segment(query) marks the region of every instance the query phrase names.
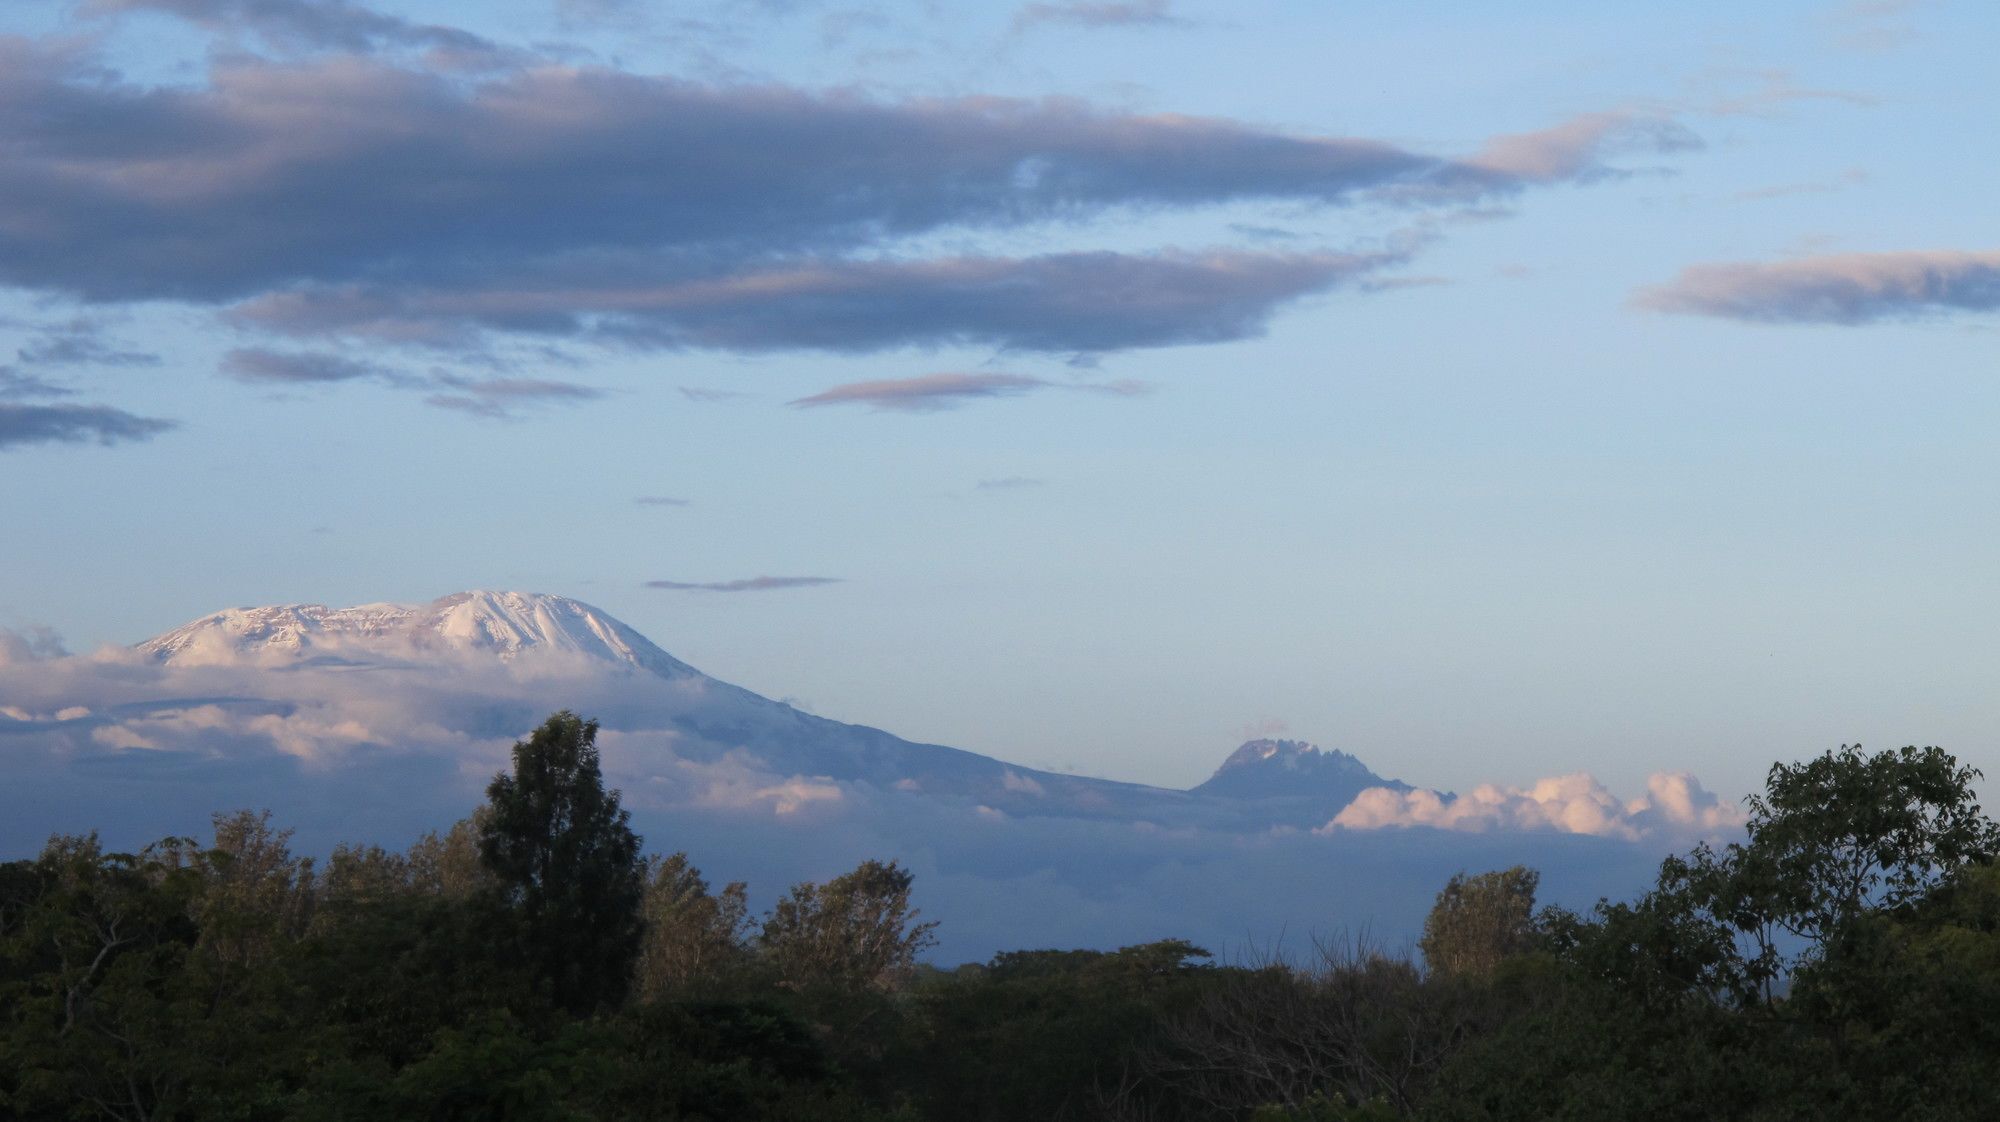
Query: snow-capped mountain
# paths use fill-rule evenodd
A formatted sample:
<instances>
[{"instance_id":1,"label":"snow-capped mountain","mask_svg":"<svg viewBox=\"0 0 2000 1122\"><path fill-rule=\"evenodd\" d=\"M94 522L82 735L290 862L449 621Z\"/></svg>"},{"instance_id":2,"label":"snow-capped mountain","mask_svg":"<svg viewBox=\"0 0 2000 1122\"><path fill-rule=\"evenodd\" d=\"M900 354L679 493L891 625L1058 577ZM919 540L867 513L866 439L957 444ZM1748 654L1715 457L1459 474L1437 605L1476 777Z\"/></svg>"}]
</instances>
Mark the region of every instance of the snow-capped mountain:
<instances>
[{"instance_id":1,"label":"snow-capped mountain","mask_svg":"<svg viewBox=\"0 0 2000 1122\"><path fill-rule=\"evenodd\" d=\"M1353 756L1293 741L1251 741L1233 753L1212 778L1190 793L1042 771L947 747L911 743L883 731L817 717L703 675L602 610L566 597L507 591L467 591L419 605L380 603L335 609L315 604L239 608L216 612L137 645L139 650L168 666L252 665L414 671L441 661L513 665L554 660L573 675L612 675L618 699L611 720L639 727L670 726L680 757L712 761L736 752L772 774L867 782L888 789L975 800L978 805L1014 814L1125 818L1172 822L1321 825L1371 786L1409 787L1377 776ZM530 722L533 706L497 718ZM553 696L541 705L581 705Z\"/></svg>"},{"instance_id":2,"label":"snow-capped mountain","mask_svg":"<svg viewBox=\"0 0 2000 1122\"><path fill-rule=\"evenodd\" d=\"M317 604L238 608L213 613L137 645L164 662L192 665L250 657L337 660L370 655L383 659L446 655L484 655L506 660L528 653L571 655L647 670L671 680L697 674L629 627L590 605L560 596L514 592L467 591L420 605L379 603L336 609Z\"/></svg>"},{"instance_id":3,"label":"snow-capped mountain","mask_svg":"<svg viewBox=\"0 0 2000 1122\"><path fill-rule=\"evenodd\" d=\"M449 669L454 676L482 667L519 676L507 701L482 698L493 731L522 732L553 708L569 707L603 718L607 730L666 730L672 737L675 764L748 761L765 774L869 783L881 789L959 799L1008 814L1182 820L1205 817L1185 792L1042 771L947 747L913 743L874 728L822 718L701 674L600 609L566 597L519 592L468 591L420 605L381 603L334 609L321 605L285 605L229 609L203 617L136 645L138 650L169 668L253 666L269 669L360 670L409 678Z\"/></svg>"}]
</instances>

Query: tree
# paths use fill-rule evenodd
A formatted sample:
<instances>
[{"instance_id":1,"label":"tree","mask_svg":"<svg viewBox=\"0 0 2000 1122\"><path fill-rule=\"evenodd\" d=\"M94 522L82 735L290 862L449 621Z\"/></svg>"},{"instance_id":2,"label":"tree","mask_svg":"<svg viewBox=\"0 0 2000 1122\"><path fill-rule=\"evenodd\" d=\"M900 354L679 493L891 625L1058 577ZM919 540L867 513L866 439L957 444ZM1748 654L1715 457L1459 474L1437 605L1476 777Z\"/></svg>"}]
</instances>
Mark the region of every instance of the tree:
<instances>
[{"instance_id":1,"label":"tree","mask_svg":"<svg viewBox=\"0 0 2000 1122\"><path fill-rule=\"evenodd\" d=\"M1445 975L1489 976L1501 960L1531 950L1537 938L1533 918L1539 872L1522 866L1470 876L1456 873L1439 894L1425 921L1419 947L1430 970Z\"/></svg>"},{"instance_id":2,"label":"tree","mask_svg":"<svg viewBox=\"0 0 2000 1122\"><path fill-rule=\"evenodd\" d=\"M1907 746L1896 751L1864 754L1860 745L1846 745L1804 763L1771 767L1765 796L1751 796L1747 846L1730 848L1741 873L1763 880L1776 919L1791 932L1822 946L1842 927L1867 910L1898 907L1918 899L1955 870L1972 863L1990 860L2000 849L2000 826L1983 814L1970 785L1982 775L1939 748Z\"/></svg>"},{"instance_id":3,"label":"tree","mask_svg":"<svg viewBox=\"0 0 2000 1122\"><path fill-rule=\"evenodd\" d=\"M552 716L526 740L513 745L513 774L501 773L489 784L487 814L479 821L481 862L496 880L501 894L520 914L528 950L559 1004L578 1012L618 1003L628 988L640 934L639 908L644 890L639 837L630 829L617 792L604 789L595 739L599 725L564 710Z\"/></svg>"},{"instance_id":4,"label":"tree","mask_svg":"<svg viewBox=\"0 0 2000 1122\"><path fill-rule=\"evenodd\" d=\"M654 1000L686 993L725 974L746 953L747 918L747 886L735 881L713 895L699 871L690 864L685 853L650 860L642 912L645 928L636 979L640 999Z\"/></svg>"},{"instance_id":5,"label":"tree","mask_svg":"<svg viewBox=\"0 0 2000 1122\"><path fill-rule=\"evenodd\" d=\"M935 921L912 925L919 913L909 905L913 874L892 863L868 860L853 871L822 884L804 883L794 886L766 918L758 938L760 947L776 966L783 983L796 990L816 985L890 988L914 966L915 956L934 942Z\"/></svg>"},{"instance_id":6,"label":"tree","mask_svg":"<svg viewBox=\"0 0 2000 1122\"><path fill-rule=\"evenodd\" d=\"M489 808L481 807L469 818L460 820L442 835L435 831L428 832L412 845L407 858L408 874L412 887L431 896L454 900L463 900L497 887L492 876L481 863L480 840Z\"/></svg>"},{"instance_id":7,"label":"tree","mask_svg":"<svg viewBox=\"0 0 2000 1122\"><path fill-rule=\"evenodd\" d=\"M202 889L195 917L201 929L201 950L221 962L247 967L265 962L287 941L300 935L310 922L315 901L314 862L309 858L295 857L288 849L293 830L273 828L270 810L212 814L214 844L207 851L167 850L176 860L186 860L202 874Z\"/></svg>"}]
</instances>

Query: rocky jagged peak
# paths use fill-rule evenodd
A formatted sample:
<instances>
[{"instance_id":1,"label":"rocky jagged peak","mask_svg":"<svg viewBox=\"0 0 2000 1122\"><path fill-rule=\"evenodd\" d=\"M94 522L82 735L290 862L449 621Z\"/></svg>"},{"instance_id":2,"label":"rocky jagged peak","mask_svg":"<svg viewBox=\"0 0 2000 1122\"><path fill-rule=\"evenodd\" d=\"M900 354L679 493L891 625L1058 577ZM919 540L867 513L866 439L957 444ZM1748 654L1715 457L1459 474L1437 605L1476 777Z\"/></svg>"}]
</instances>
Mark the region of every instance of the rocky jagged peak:
<instances>
[{"instance_id":1,"label":"rocky jagged peak","mask_svg":"<svg viewBox=\"0 0 2000 1122\"><path fill-rule=\"evenodd\" d=\"M1307 741L1256 739L1237 747L1209 779L1192 790L1196 793L1242 798L1352 798L1358 791L1374 786L1403 787L1400 782L1379 777L1355 756L1339 750L1323 750Z\"/></svg>"}]
</instances>

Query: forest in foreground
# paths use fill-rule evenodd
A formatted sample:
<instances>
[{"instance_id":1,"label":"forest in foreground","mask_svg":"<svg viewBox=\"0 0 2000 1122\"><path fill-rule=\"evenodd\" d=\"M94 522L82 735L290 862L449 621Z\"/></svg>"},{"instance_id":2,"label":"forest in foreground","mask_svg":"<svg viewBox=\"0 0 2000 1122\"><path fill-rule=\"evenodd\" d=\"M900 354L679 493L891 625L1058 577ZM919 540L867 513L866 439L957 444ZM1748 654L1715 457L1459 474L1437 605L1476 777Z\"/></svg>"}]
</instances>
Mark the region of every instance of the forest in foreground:
<instances>
[{"instance_id":1,"label":"forest in foreground","mask_svg":"<svg viewBox=\"0 0 2000 1122\"><path fill-rule=\"evenodd\" d=\"M2000 1118L2000 827L1973 801L1976 772L1935 747L1868 753L1854 745L1772 769L1740 842L1665 859L1656 884L1582 914L1536 904L1537 873L1525 867L1459 875L1442 887L1414 957L1343 939L1270 961L1216 964L1207 950L1173 938L1116 950L1021 950L946 971L920 961L933 931L912 905L912 875L892 861L790 888L767 914L750 914L744 885L711 886L683 854L648 856L599 772L594 723L560 712L522 743L472 816L399 852L346 846L322 862L295 855L267 813L217 814L213 839L169 838L135 853L106 852L94 834L53 837L38 858L0 864L0 1117L30 1119L966 1120L1183 1120Z\"/></svg>"}]
</instances>

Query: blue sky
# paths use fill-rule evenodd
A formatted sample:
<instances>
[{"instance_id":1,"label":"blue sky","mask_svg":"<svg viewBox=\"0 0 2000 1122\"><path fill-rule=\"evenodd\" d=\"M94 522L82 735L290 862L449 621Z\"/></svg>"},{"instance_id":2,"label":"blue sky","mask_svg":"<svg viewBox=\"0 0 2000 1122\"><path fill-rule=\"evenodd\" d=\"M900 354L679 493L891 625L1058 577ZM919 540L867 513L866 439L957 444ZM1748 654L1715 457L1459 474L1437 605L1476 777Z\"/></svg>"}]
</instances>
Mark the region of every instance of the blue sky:
<instances>
[{"instance_id":1,"label":"blue sky","mask_svg":"<svg viewBox=\"0 0 2000 1122\"><path fill-rule=\"evenodd\" d=\"M1995 335L2000 286L1990 54L2000 11L1975 3L1570 4L830 3L318 3L307 0L26 0L0 16L0 347L0 626L54 626L74 649L134 641L227 604L422 600L472 586L554 591L600 605L706 672L829 715L1030 764L1177 786L1198 782L1247 733L1276 731L1353 751L1382 773L1455 788L1584 769L1627 793L1658 769L1689 769L1719 792L1755 788L1767 764L1850 741L1939 743L1992 772L1995 749ZM713 591L761 576L829 582Z\"/></svg>"}]
</instances>

